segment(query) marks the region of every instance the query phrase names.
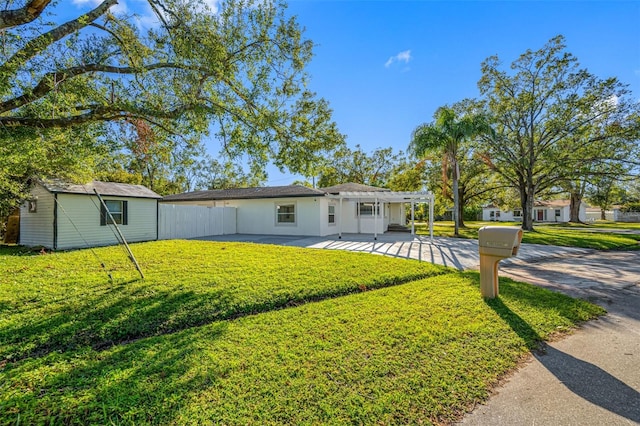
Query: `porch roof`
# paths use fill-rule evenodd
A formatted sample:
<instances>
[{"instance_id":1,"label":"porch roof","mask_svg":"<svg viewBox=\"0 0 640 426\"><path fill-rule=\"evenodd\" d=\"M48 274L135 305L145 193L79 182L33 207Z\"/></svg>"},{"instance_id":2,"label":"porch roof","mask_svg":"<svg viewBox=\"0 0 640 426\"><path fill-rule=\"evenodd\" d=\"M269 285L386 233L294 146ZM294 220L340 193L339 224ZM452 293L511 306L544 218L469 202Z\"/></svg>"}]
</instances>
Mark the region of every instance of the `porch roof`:
<instances>
[{"instance_id":1,"label":"porch roof","mask_svg":"<svg viewBox=\"0 0 640 426\"><path fill-rule=\"evenodd\" d=\"M429 192L390 191L342 191L337 194L328 194L327 196L334 199L351 199L369 201L367 200L373 201L377 200L383 202L394 202L396 203L417 201L418 202L428 202L433 200L433 194Z\"/></svg>"}]
</instances>

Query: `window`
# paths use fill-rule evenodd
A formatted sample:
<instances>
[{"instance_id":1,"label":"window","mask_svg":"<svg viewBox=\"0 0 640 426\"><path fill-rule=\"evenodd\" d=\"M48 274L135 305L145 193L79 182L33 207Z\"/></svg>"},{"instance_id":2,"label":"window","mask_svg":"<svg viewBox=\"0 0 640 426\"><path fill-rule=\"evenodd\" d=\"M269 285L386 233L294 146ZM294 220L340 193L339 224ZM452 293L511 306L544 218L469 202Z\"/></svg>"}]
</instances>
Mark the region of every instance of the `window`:
<instances>
[{"instance_id":1,"label":"window","mask_svg":"<svg viewBox=\"0 0 640 426\"><path fill-rule=\"evenodd\" d=\"M560 217L561 215L561 210L559 209L555 209L555 217Z\"/></svg>"},{"instance_id":2,"label":"window","mask_svg":"<svg viewBox=\"0 0 640 426\"><path fill-rule=\"evenodd\" d=\"M103 200L106 207L111 215L108 214L105 205L101 206L101 215L100 222L101 226L115 223L121 225L127 225L128 221L127 201L117 200ZM112 222L111 217L114 217Z\"/></svg>"},{"instance_id":3,"label":"window","mask_svg":"<svg viewBox=\"0 0 640 426\"><path fill-rule=\"evenodd\" d=\"M276 205L276 224L295 224L295 204L288 204L284 205Z\"/></svg>"},{"instance_id":4,"label":"window","mask_svg":"<svg viewBox=\"0 0 640 426\"><path fill-rule=\"evenodd\" d=\"M513 213L514 218L518 218L522 217L522 210L514 210Z\"/></svg>"},{"instance_id":5,"label":"window","mask_svg":"<svg viewBox=\"0 0 640 426\"><path fill-rule=\"evenodd\" d=\"M28 212L31 213L37 213L37 199L31 199L33 200L28 200Z\"/></svg>"},{"instance_id":6,"label":"window","mask_svg":"<svg viewBox=\"0 0 640 426\"><path fill-rule=\"evenodd\" d=\"M362 216L373 216L374 207L374 203L359 203L359 215ZM376 207L376 215L380 217L379 203Z\"/></svg>"},{"instance_id":7,"label":"window","mask_svg":"<svg viewBox=\"0 0 640 426\"><path fill-rule=\"evenodd\" d=\"M331 224L335 224L335 205L329 205L328 208L328 223Z\"/></svg>"}]
</instances>

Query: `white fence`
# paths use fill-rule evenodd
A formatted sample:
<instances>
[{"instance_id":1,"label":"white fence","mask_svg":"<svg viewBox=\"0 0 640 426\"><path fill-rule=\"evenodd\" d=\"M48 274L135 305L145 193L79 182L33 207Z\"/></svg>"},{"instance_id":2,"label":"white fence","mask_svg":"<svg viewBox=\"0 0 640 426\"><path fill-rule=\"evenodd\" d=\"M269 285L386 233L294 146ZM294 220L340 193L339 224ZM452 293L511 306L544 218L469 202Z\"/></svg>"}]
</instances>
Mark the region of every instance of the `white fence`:
<instances>
[{"instance_id":1,"label":"white fence","mask_svg":"<svg viewBox=\"0 0 640 426\"><path fill-rule=\"evenodd\" d=\"M640 223L640 212L621 212L621 211L617 209L615 210L614 211L614 220L618 222L636 223Z\"/></svg>"},{"instance_id":2,"label":"white fence","mask_svg":"<svg viewBox=\"0 0 640 426\"><path fill-rule=\"evenodd\" d=\"M236 232L236 209L232 207L211 207L160 203L158 206L158 239L179 239L201 237L205 236L235 234Z\"/></svg>"}]
</instances>

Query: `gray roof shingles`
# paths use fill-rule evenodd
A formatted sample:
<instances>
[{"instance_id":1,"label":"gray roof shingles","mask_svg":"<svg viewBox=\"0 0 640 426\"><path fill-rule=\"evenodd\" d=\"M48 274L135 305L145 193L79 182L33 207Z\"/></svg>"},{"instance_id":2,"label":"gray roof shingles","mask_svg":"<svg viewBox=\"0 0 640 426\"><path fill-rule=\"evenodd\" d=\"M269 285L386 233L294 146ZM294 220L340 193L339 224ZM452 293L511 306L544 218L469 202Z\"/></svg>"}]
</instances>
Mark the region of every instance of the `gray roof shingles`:
<instances>
[{"instance_id":1,"label":"gray roof shingles","mask_svg":"<svg viewBox=\"0 0 640 426\"><path fill-rule=\"evenodd\" d=\"M340 184L320 189L327 193L333 194L337 194L341 192L386 192L390 191L389 189L349 182L350 183Z\"/></svg>"},{"instance_id":2,"label":"gray roof shingles","mask_svg":"<svg viewBox=\"0 0 640 426\"><path fill-rule=\"evenodd\" d=\"M305 197L324 196L324 191L299 185L290 185L288 186L260 187L227 189L217 190L207 190L188 192L173 195L165 196L162 201L193 201L216 200L249 199L272 198Z\"/></svg>"},{"instance_id":3,"label":"gray roof shingles","mask_svg":"<svg viewBox=\"0 0 640 426\"><path fill-rule=\"evenodd\" d=\"M86 184L73 184L61 181L43 181L39 182L51 193L64 193L88 195L94 195L94 188L101 196L115 196L135 198L148 198L159 199L163 197L142 185L137 185L120 183L96 181Z\"/></svg>"}]
</instances>

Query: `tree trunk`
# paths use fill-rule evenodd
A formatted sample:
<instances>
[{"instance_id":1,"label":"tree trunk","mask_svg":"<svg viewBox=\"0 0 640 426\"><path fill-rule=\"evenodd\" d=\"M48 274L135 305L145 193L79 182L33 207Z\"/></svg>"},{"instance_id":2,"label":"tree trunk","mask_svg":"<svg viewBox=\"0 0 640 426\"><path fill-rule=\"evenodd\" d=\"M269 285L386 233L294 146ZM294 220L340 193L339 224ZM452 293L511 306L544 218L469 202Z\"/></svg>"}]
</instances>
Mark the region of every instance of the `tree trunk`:
<instances>
[{"instance_id":1,"label":"tree trunk","mask_svg":"<svg viewBox=\"0 0 640 426\"><path fill-rule=\"evenodd\" d=\"M522 212L523 219L522 220L522 229L524 230L533 231L533 210L534 192L532 186L527 187L529 188L521 188L520 193Z\"/></svg>"},{"instance_id":2,"label":"tree trunk","mask_svg":"<svg viewBox=\"0 0 640 426\"><path fill-rule=\"evenodd\" d=\"M465 205L463 197L459 197L458 215L459 227L463 228L465 227L463 214L464 210L464 205Z\"/></svg>"},{"instance_id":3,"label":"tree trunk","mask_svg":"<svg viewBox=\"0 0 640 426\"><path fill-rule=\"evenodd\" d=\"M453 174L453 180L452 184L453 188L454 204L453 210L454 232L454 236L459 236L459 222L460 218L459 211L459 194L458 190L459 182L458 184L459 173L459 169L458 164L455 158L452 158Z\"/></svg>"},{"instance_id":4,"label":"tree trunk","mask_svg":"<svg viewBox=\"0 0 640 426\"><path fill-rule=\"evenodd\" d=\"M580 211L580 207L582 199L582 197L579 193L572 192L570 195L570 217L569 221L575 223L581 223L579 215Z\"/></svg>"},{"instance_id":5,"label":"tree trunk","mask_svg":"<svg viewBox=\"0 0 640 426\"><path fill-rule=\"evenodd\" d=\"M606 212L604 208L601 208L601 220L606 220Z\"/></svg>"}]
</instances>

